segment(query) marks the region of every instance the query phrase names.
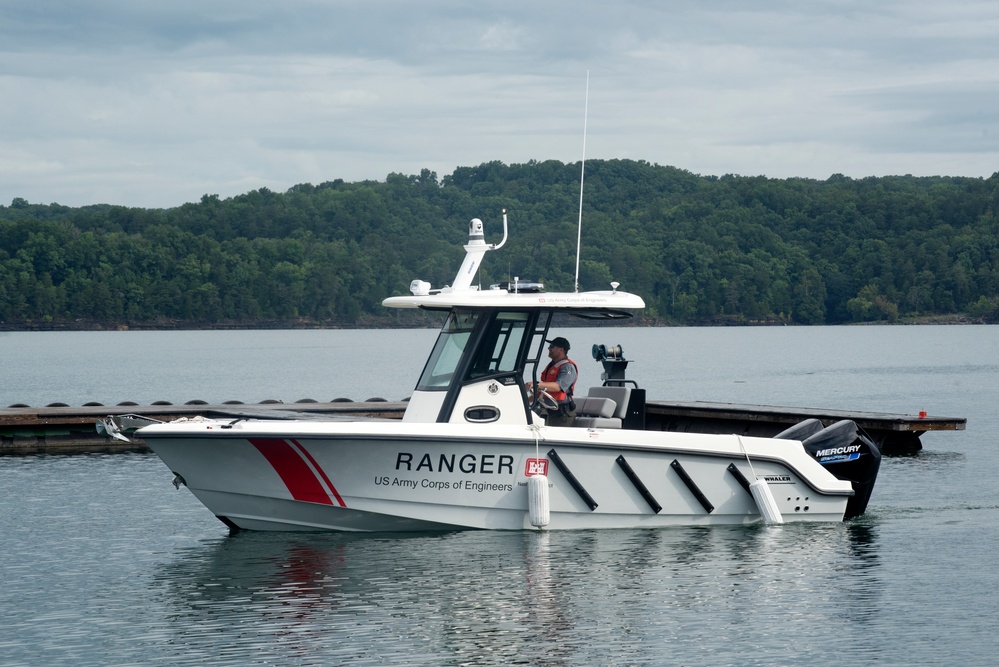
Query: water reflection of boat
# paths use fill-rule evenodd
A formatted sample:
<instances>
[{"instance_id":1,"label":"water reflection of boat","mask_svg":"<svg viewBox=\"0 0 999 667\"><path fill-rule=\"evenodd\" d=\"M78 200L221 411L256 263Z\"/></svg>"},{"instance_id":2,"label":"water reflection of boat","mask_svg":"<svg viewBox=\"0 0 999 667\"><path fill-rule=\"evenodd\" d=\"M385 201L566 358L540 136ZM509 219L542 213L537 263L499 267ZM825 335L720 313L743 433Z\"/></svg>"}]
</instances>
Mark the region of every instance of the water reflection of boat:
<instances>
[{"instance_id":1,"label":"water reflection of boat","mask_svg":"<svg viewBox=\"0 0 999 667\"><path fill-rule=\"evenodd\" d=\"M685 664L715 652L756 645L772 660L784 664L817 647L788 645L786 629L807 633L810 625L841 627L841 632L821 635L824 639L849 637L854 651L884 649L879 635L869 631L871 621L883 616L886 586L878 559L877 527L860 522L821 525L686 527L669 530L415 533L407 536L325 534L285 535L247 532L184 550L154 574L170 614L188 621L169 625L175 645L216 650L220 633L233 638L230 662L299 659L310 664L601 664L607 647L626 648L633 664L661 664L664 645ZM718 622L731 625L727 636L714 632Z\"/></svg>"},{"instance_id":2,"label":"water reflection of boat","mask_svg":"<svg viewBox=\"0 0 999 667\"><path fill-rule=\"evenodd\" d=\"M635 382L624 379L619 350L594 350L608 368L605 384L575 398L579 417L575 427L548 426L538 415L546 393L528 396L525 374L536 384L554 316L563 315L606 320L624 319L645 306L641 297L618 290L562 293L545 292L541 285L516 281L481 290L472 284L484 254L503 245L486 245L481 220L472 220L465 258L452 285L437 290L421 280L412 281L411 295L386 298L386 307L437 309L449 313L402 420L283 421L254 419L196 419L149 425L136 432L210 510L231 528L262 530L405 531L463 529L579 529L751 523L757 521L839 521L864 513L880 463L879 449L847 421L825 428L814 419L773 438L652 431L644 428L645 393Z\"/></svg>"}]
</instances>

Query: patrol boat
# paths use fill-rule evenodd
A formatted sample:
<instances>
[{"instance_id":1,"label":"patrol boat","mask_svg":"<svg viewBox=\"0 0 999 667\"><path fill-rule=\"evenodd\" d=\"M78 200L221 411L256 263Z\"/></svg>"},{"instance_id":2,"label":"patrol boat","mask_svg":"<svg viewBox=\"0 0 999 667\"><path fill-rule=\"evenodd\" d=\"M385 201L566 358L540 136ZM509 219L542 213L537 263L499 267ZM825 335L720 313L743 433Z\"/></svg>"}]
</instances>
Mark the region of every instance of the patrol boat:
<instances>
[{"instance_id":1,"label":"patrol boat","mask_svg":"<svg viewBox=\"0 0 999 667\"><path fill-rule=\"evenodd\" d=\"M546 426L542 415L549 396L528 394L525 379L537 382L553 317L564 314L607 321L630 317L645 306L641 297L617 289L583 292L546 292L540 284L512 281L485 289L472 285L484 255L507 243L507 217L503 211L503 241L487 245L481 220L471 220L465 258L452 284L436 290L423 280L412 281L409 295L387 298L383 306L446 311L445 321L401 420L363 418L282 420L249 418L187 419L148 425L134 431L174 473L176 486L184 485L230 529L294 531L416 531L469 529L532 530L614 528L728 524L843 521L864 513L880 466L880 451L847 420L828 427L810 419L773 438L645 430L645 391L615 370L623 355L594 345L594 355L606 362L605 384L575 393L577 418L574 426Z\"/></svg>"}]
</instances>

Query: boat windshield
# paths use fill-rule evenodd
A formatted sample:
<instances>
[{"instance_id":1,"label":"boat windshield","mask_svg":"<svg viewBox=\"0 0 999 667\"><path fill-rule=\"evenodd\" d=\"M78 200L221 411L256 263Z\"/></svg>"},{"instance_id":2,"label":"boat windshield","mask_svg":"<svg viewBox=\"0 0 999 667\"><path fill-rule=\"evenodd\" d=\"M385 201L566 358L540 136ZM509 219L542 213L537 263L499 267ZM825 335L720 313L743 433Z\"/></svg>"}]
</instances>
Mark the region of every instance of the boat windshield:
<instances>
[{"instance_id":1,"label":"boat windshield","mask_svg":"<svg viewBox=\"0 0 999 667\"><path fill-rule=\"evenodd\" d=\"M450 314L439 336L426 366L417 386L417 390L445 390L449 385L471 335L482 312L453 310Z\"/></svg>"}]
</instances>

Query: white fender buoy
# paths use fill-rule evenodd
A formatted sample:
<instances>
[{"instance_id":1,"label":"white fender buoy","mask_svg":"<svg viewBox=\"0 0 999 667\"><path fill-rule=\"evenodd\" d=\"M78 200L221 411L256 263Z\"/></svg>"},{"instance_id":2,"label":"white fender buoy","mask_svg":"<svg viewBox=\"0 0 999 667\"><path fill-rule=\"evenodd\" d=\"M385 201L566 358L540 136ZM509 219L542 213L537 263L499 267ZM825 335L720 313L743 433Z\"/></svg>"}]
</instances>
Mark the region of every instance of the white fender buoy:
<instances>
[{"instance_id":1,"label":"white fender buoy","mask_svg":"<svg viewBox=\"0 0 999 667\"><path fill-rule=\"evenodd\" d=\"M533 475L528 478L528 492L530 521L531 525L540 528L548 525L550 521L549 496L549 489L547 476L543 475Z\"/></svg>"},{"instance_id":2,"label":"white fender buoy","mask_svg":"<svg viewBox=\"0 0 999 667\"><path fill-rule=\"evenodd\" d=\"M740 435L736 435L740 448L746 459L755 481L749 483L749 489L764 523L769 524L783 524L783 519L775 500L765 479L757 477L747 450Z\"/></svg>"},{"instance_id":3,"label":"white fender buoy","mask_svg":"<svg viewBox=\"0 0 999 667\"><path fill-rule=\"evenodd\" d=\"M783 520L780 511L765 479L757 479L750 484L750 490L764 523L769 525L774 524L782 524Z\"/></svg>"}]
</instances>

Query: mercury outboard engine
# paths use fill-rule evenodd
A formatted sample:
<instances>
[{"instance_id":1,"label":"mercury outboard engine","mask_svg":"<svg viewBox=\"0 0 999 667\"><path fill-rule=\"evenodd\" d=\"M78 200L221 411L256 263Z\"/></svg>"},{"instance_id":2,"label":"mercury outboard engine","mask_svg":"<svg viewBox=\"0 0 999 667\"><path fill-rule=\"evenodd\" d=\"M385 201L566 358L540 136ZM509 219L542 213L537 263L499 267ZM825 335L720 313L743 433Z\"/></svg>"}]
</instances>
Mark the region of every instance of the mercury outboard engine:
<instances>
[{"instance_id":1,"label":"mercury outboard engine","mask_svg":"<svg viewBox=\"0 0 999 667\"><path fill-rule=\"evenodd\" d=\"M844 519L854 518L865 512L873 490L881 462L881 451L870 439L858 433L858 426L851 420L842 420L824 428L818 419L808 419L775 436L775 438L800 440L807 452L837 478L850 481L856 494L848 501Z\"/></svg>"}]
</instances>

